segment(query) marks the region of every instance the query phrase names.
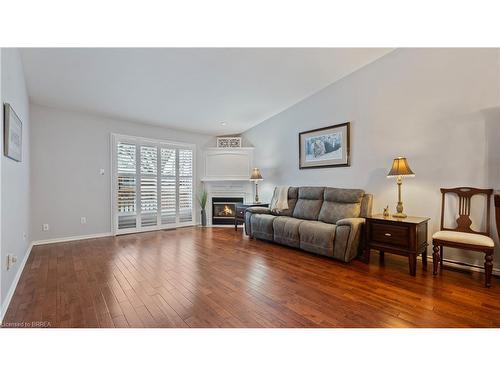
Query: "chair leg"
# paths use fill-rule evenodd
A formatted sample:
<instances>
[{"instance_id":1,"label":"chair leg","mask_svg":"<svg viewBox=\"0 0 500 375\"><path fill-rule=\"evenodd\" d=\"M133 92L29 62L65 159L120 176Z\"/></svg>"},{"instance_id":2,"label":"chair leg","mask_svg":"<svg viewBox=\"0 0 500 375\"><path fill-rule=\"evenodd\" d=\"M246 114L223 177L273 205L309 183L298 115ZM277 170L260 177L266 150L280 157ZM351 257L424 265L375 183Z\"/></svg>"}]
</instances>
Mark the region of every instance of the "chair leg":
<instances>
[{"instance_id":1,"label":"chair leg","mask_svg":"<svg viewBox=\"0 0 500 375\"><path fill-rule=\"evenodd\" d=\"M438 271L438 267L440 262L440 246L436 245L434 245L433 248L433 275L437 275Z\"/></svg>"},{"instance_id":2,"label":"chair leg","mask_svg":"<svg viewBox=\"0 0 500 375\"><path fill-rule=\"evenodd\" d=\"M444 253L443 246L440 246L440 265L441 269L443 265Z\"/></svg>"},{"instance_id":3,"label":"chair leg","mask_svg":"<svg viewBox=\"0 0 500 375\"><path fill-rule=\"evenodd\" d=\"M491 282L493 263L493 256L492 252L487 252L485 255L485 261L484 265L485 269L485 287L489 287L491 286Z\"/></svg>"}]
</instances>

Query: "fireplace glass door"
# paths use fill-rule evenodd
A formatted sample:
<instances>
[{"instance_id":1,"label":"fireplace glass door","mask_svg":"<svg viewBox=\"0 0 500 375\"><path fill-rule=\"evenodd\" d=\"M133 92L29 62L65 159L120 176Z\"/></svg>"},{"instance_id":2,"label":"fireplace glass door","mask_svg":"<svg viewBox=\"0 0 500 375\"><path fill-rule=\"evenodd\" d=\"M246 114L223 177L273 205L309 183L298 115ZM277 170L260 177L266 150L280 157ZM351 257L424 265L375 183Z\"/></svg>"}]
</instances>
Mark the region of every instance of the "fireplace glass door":
<instances>
[{"instance_id":1,"label":"fireplace glass door","mask_svg":"<svg viewBox=\"0 0 500 375\"><path fill-rule=\"evenodd\" d=\"M235 207L237 203L243 203L243 198L217 197L218 198L213 197L212 200L212 224L219 225L234 225L235 214L236 212Z\"/></svg>"}]
</instances>

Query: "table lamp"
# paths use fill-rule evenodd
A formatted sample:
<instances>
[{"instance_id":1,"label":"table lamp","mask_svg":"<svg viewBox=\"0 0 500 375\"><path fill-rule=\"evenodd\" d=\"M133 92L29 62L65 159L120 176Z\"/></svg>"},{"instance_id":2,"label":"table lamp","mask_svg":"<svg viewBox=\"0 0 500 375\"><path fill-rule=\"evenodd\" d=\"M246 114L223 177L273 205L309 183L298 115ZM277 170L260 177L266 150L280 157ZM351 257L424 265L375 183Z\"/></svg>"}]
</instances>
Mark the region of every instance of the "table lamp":
<instances>
[{"instance_id":1,"label":"table lamp","mask_svg":"<svg viewBox=\"0 0 500 375\"><path fill-rule=\"evenodd\" d=\"M402 180L403 176L414 177L415 175L412 170L411 170L405 157L399 157L395 159L394 158L391 169L387 176L388 178L392 177L396 177L397 181L398 189L398 202L396 207L397 213L393 214L393 217L400 218L406 218L407 216L403 211L403 205L401 191Z\"/></svg>"},{"instance_id":2,"label":"table lamp","mask_svg":"<svg viewBox=\"0 0 500 375\"><path fill-rule=\"evenodd\" d=\"M255 185L255 202L253 203L261 203L259 202L258 189L258 181L264 180L259 169L254 167L250 177L251 182L252 181L254 181Z\"/></svg>"}]
</instances>

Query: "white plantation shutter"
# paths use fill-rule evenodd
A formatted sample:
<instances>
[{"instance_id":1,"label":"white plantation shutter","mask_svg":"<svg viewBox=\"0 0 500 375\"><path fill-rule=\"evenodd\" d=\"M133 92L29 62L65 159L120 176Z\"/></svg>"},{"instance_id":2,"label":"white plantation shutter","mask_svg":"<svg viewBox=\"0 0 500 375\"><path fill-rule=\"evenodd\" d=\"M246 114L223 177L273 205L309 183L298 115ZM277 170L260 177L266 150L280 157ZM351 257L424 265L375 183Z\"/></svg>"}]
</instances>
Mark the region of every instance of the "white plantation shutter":
<instances>
[{"instance_id":1,"label":"white plantation shutter","mask_svg":"<svg viewBox=\"0 0 500 375\"><path fill-rule=\"evenodd\" d=\"M176 175L177 177L176 168L177 149L173 149L161 148L161 220L161 224L171 224L176 222L177 210L177 200Z\"/></svg>"},{"instance_id":2,"label":"white plantation shutter","mask_svg":"<svg viewBox=\"0 0 500 375\"><path fill-rule=\"evenodd\" d=\"M118 229L136 228L136 152L136 147L134 144L118 143L116 153L117 151L117 208L118 220L117 225Z\"/></svg>"},{"instance_id":3,"label":"white plantation shutter","mask_svg":"<svg viewBox=\"0 0 500 375\"><path fill-rule=\"evenodd\" d=\"M179 163L178 161L179 167L179 218L181 222L185 222L192 221L193 199L193 154L192 150L181 149L178 153Z\"/></svg>"},{"instance_id":4,"label":"white plantation shutter","mask_svg":"<svg viewBox=\"0 0 500 375\"><path fill-rule=\"evenodd\" d=\"M115 229L117 234L145 230L158 229L193 224L193 213L194 153L191 149L168 143L123 136L114 136L114 160L116 181L114 189Z\"/></svg>"},{"instance_id":5,"label":"white plantation shutter","mask_svg":"<svg viewBox=\"0 0 500 375\"><path fill-rule=\"evenodd\" d=\"M158 208L157 183L157 146L141 146L141 169L140 191L141 209L141 226L144 227L157 225Z\"/></svg>"}]
</instances>

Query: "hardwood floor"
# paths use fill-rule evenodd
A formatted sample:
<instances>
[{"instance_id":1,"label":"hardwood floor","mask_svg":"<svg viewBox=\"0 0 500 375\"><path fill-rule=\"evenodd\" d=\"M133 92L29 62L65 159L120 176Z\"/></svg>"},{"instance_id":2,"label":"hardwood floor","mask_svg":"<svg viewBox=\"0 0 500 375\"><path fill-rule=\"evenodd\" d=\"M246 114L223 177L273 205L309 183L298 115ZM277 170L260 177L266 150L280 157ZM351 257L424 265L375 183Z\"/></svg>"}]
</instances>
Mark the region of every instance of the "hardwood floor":
<instances>
[{"instance_id":1,"label":"hardwood floor","mask_svg":"<svg viewBox=\"0 0 500 375\"><path fill-rule=\"evenodd\" d=\"M39 246L33 248L4 321L5 326L95 327L500 327L500 283L493 277L491 290L484 288L481 281L484 275L476 272L465 273L444 269L439 276L433 278L431 266L424 272L419 264L416 277L409 277L406 258L386 254L385 265L380 265L375 251L369 265L357 260L348 264L258 240L251 240L230 228L188 228Z\"/></svg>"}]
</instances>

